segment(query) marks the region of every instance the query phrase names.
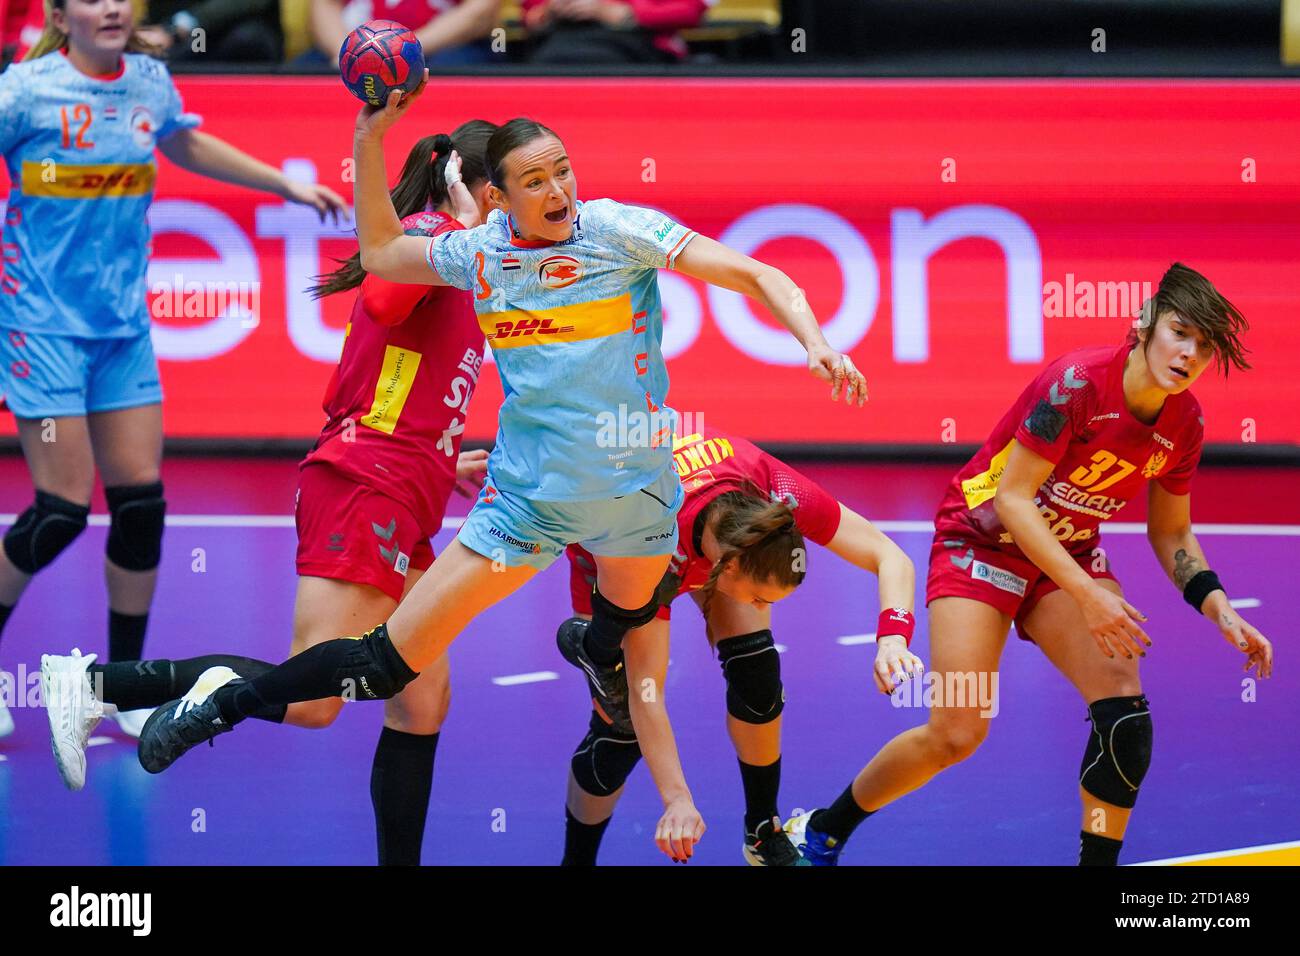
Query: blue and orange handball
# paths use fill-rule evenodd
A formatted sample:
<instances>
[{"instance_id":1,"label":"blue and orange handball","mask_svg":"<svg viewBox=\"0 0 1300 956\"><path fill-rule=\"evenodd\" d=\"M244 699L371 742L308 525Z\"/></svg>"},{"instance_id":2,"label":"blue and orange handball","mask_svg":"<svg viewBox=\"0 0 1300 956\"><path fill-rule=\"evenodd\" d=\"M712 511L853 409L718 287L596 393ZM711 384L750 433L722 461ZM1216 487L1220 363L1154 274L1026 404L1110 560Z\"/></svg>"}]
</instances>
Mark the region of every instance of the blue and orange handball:
<instances>
[{"instance_id":1,"label":"blue and orange handball","mask_svg":"<svg viewBox=\"0 0 1300 956\"><path fill-rule=\"evenodd\" d=\"M340 49L339 63L341 77L350 91L365 103L378 107L385 105L391 91L398 88L411 93L419 84L426 68L421 44L412 30L393 20L371 20L360 25L346 37Z\"/></svg>"}]
</instances>

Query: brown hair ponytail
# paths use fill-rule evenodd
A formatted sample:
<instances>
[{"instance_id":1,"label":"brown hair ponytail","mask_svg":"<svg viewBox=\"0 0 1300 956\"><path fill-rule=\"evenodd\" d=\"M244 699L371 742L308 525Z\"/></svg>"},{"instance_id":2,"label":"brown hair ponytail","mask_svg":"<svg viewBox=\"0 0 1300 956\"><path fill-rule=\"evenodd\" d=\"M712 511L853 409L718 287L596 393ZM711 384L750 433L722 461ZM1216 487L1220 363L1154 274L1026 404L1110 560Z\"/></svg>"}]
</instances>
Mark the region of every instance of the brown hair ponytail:
<instances>
[{"instance_id":1,"label":"brown hair ponytail","mask_svg":"<svg viewBox=\"0 0 1300 956\"><path fill-rule=\"evenodd\" d=\"M449 197L445 179L446 162L454 148L460 155L463 181L468 188L487 179L485 156L486 143L497 128L494 124L481 120L471 120L458 127L450 136L441 133L425 137L416 142L408 154L397 183L389 193L399 219L441 204ZM340 265L333 272L312 277L318 282L308 290L315 299L358 287L365 278L359 252L346 259L335 259Z\"/></svg>"},{"instance_id":2,"label":"brown hair ponytail","mask_svg":"<svg viewBox=\"0 0 1300 956\"><path fill-rule=\"evenodd\" d=\"M784 502L771 500L754 485L750 491L724 492L707 506L703 515L706 525L716 519L714 533L722 552L700 590L707 631L709 614L719 578L730 561L737 561L737 571L749 578L783 587L797 587L806 577L806 551L803 537L797 527L793 510Z\"/></svg>"}]
</instances>

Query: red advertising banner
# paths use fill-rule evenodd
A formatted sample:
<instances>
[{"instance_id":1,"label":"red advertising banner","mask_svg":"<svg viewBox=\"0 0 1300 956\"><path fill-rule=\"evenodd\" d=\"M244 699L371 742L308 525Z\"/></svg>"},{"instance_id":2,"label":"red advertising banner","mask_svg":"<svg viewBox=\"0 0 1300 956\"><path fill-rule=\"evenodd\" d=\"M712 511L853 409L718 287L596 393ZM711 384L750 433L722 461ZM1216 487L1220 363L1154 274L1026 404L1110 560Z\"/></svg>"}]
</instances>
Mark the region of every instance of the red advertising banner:
<instances>
[{"instance_id":1,"label":"red advertising banner","mask_svg":"<svg viewBox=\"0 0 1300 956\"><path fill-rule=\"evenodd\" d=\"M850 353L869 380L871 401L863 410L830 405L827 387L807 375L801 348L753 303L673 273L660 273L673 407L757 440L812 443L979 442L1043 362L1080 345L1120 341L1167 265L1179 260L1205 273L1247 315L1253 370L1224 379L1207 373L1197 386L1210 442L1300 442L1300 384L1287 343L1300 313L1300 107L1294 83L1246 81L985 81L509 79L435 78L429 93L389 137L388 167L394 176L414 140L477 116L497 122L527 114L556 129L570 150L581 198L605 197L656 207L701 232L780 267L800 285L833 346ZM310 210L183 172L161 157L149 282L166 399L169 436L310 437L321 425L320 398L341 344L351 296L314 302L304 291L313 276L356 249L349 230L320 225ZM274 164L351 196L351 131L358 103L331 78L181 77L185 108L204 116L203 128ZM501 391L496 376L483 375L468 425L470 437L491 438Z\"/></svg>"}]
</instances>

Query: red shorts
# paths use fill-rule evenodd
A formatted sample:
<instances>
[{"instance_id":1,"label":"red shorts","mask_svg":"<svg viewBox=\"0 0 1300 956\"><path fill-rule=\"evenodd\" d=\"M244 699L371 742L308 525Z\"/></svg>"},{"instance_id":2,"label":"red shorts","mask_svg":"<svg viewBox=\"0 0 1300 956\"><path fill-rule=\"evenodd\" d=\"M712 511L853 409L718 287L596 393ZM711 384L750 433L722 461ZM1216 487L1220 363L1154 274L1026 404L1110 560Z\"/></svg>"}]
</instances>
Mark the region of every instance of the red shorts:
<instances>
[{"instance_id":1,"label":"red shorts","mask_svg":"<svg viewBox=\"0 0 1300 956\"><path fill-rule=\"evenodd\" d=\"M927 578L926 605L940 597L961 597L976 600L991 606L1013 618L1019 638L1032 641L1024 626L1024 620L1043 597L1060 587L1021 553L1004 551L973 544L956 534L939 531L934 537ZM1074 555L1076 562L1093 578L1116 580L1104 552Z\"/></svg>"},{"instance_id":2,"label":"red shorts","mask_svg":"<svg viewBox=\"0 0 1300 956\"><path fill-rule=\"evenodd\" d=\"M565 548L570 567L570 581L572 608L575 614L592 615L592 595L596 582L596 566L593 556L578 544L570 544ZM656 613L657 619L670 620L670 605L661 605Z\"/></svg>"},{"instance_id":3,"label":"red shorts","mask_svg":"<svg viewBox=\"0 0 1300 956\"><path fill-rule=\"evenodd\" d=\"M434 554L427 534L423 533L409 508L399 501L346 476L328 464L316 463L301 468L295 514L298 541L296 565L298 575L325 577L373 586L399 602L402 596L408 568L424 571L433 563Z\"/></svg>"}]
</instances>

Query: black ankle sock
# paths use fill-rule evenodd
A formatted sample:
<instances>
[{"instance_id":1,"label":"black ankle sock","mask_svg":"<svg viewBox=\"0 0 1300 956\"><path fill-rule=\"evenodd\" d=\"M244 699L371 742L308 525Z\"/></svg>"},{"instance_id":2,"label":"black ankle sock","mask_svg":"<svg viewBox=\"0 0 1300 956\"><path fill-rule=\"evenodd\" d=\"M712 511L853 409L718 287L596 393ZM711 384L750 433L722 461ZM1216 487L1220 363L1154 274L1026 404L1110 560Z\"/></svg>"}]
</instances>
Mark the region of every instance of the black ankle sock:
<instances>
[{"instance_id":1,"label":"black ankle sock","mask_svg":"<svg viewBox=\"0 0 1300 956\"><path fill-rule=\"evenodd\" d=\"M109 658L110 662L127 661L136 661L141 658L149 614L137 615L122 614L110 609L109 616L108 636Z\"/></svg>"},{"instance_id":2,"label":"black ankle sock","mask_svg":"<svg viewBox=\"0 0 1300 956\"><path fill-rule=\"evenodd\" d=\"M14 608L14 605L0 605L0 632L2 632Z\"/></svg>"},{"instance_id":3,"label":"black ankle sock","mask_svg":"<svg viewBox=\"0 0 1300 956\"><path fill-rule=\"evenodd\" d=\"M1117 840L1081 830L1080 866L1116 866L1122 845L1122 840Z\"/></svg>"},{"instance_id":4,"label":"black ankle sock","mask_svg":"<svg viewBox=\"0 0 1300 956\"><path fill-rule=\"evenodd\" d=\"M851 783L829 808L816 811L809 820L809 825L815 830L825 834L841 842L848 839L859 824L875 812L863 810L856 802L852 793Z\"/></svg>"},{"instance_id":5,"label":"black ankle sock","mask_svg":"<svg viewBox=\"0 0 1300 956\"><path fill-rule=\"evenodd\" d=\"M122 711L158 706L184 695L207 669L217 666L228 666L246 680L270 671L275 666L267 662L235 655L208 655L184 660L120 661L103 665L93 664L86 670L97 695L102 702L114 704ZM286 706L266 707L248 716L273 722L283 722Z\"/></svg>"},{"instance_id":6,"label":"black ankle sock","mask_svg":"<svg viewBox=\"0 0 1300 956\"><path fill-rule=\"evenodd\" d=\"M769 821L778 815L778 799L781 761L779 757L774 763L766 766L758 766L739 761L746 806L744 821L746 834L754 834L758 825L764 821Z\"/></svg>"},{"instance_id":7,"label":"black ankle sock","mask_svg":"<svg viewBox=\"0 0 1300 956\"><path fill-rule=\"evenodd\" d=\"M565 848L561 866L595 866L598 851L602 837L612 817L599 823L590 825L579 822L566 807L565 812L566 821Z\"/></svg>"},{"instance_id":8,"label":"black ankle sock","mask_svg":"<svg viewBox=\"0 0 1300 956\"><path fill-rule=\"evenodd\" d=\"M232 725L269 708L299 702L356 694L356 662L353 656L360 639L342 638L317 644L249 681L229 684L219 689L213 696L222 718ZM396 648L385 640L375 646L377 652L385 655L385 665L391 674L408 684L418 675L405 664Z\"/></svg>"},{"instance_id":9,"label":"black ankle sock","mask_svg":"<svg viewBox=\"0 0 1300 956\"><path fill-rule=\"evenodd\" d=\"M379 866L419 866L439 734L415 735L383 727L373 759L370 789L376 821Z\"/></svg>"}]
</instances>

